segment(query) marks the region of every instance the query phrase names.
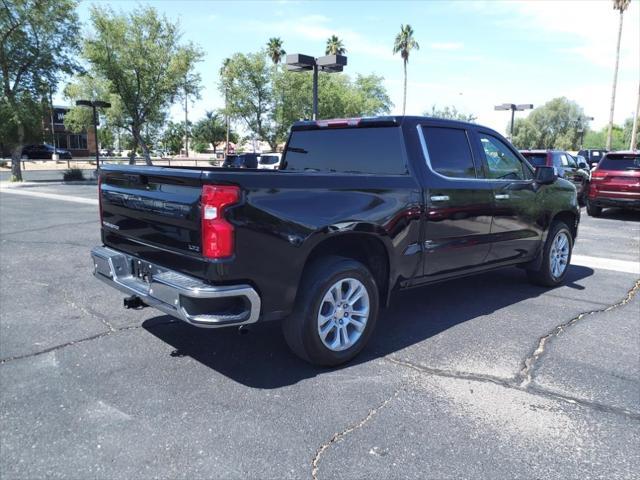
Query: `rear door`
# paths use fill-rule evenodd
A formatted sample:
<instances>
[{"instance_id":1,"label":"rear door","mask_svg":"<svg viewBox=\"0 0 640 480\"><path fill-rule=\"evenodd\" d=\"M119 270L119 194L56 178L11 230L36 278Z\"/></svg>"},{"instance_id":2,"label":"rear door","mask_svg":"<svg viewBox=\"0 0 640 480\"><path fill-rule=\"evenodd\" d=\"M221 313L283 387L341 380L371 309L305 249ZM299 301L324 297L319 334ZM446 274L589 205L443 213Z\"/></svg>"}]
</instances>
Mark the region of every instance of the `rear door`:
<instances>
[{"instance_id":1,"label":"rear door","mask_svg":"<svg viewBox=\"0 0 640 480\"><path fill-rule=\"evenodd\" d=\"M474 158L468 131L465 126L444 126L436 122L425 122L418 126L418 134L421 141L427 175L426 201L427 209L423 246L424 272L425 276L454 274L483 264L488 254L493 203L493 187L480 179L481 173L479 159Z\"/></svg>"},{"instance_id":2,"label":"rear door","mask_svg":"<svg viewBox=\"0 0 640 480\"><path fill-rule=\"evenodd\" d=\"M515 260L533 255L538 247L541 236L541 231L536 222L537 216L536 193L533 182L533 172L527 163L521 159L513 147L493 133L480 129L477 133L477 141L483 160L486 178L485 182L491 185L494 205L491 233L492 240L490 252L487 259L488 263Z\"/></svg>"}]
</instances>

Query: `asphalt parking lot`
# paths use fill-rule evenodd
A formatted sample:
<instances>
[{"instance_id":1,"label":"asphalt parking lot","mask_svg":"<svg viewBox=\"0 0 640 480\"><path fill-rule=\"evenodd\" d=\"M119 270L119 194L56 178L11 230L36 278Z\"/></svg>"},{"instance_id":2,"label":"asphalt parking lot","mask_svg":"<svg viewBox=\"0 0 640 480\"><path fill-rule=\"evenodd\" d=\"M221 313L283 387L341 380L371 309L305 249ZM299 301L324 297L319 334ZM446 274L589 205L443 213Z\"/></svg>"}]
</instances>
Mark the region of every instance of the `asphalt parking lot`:
<instances>
[{"instance_id":1,"label":"asphalt parking lot","mask_svg":"<svg viewBox=\"0 0 640 480\"><path fill-rule=\"evenodd\" d=\"M121 295L92 278L88 250L100 241L94 185L40 185L21 188L20 195L0 189L0 473L2 479L65 478L536 478L640 478L640 276L634 266L640 261L640 215L610 210L599 219L583 217L567 285L550 291L529 284L521 270L515 268L397 294L381 319L370 347L353 363L336 370L318 369L302 363L288 351L277 324L266 324L242 336L234 329L212 331L194 328L151 309L123 310Z\"/></svg>"}]
</instances>

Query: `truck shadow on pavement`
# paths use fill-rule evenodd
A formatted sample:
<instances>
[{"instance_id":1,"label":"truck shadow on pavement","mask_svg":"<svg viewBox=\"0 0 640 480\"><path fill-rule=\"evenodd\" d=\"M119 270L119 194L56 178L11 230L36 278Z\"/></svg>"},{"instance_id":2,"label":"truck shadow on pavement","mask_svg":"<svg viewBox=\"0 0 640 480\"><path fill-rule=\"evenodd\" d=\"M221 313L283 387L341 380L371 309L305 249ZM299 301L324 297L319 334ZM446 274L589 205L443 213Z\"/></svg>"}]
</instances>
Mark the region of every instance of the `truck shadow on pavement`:
<instances>
[{"instance_id":1,"label":"truck shadow on pavement","mask_svg":"<svg viewBox=\"0 0 640 480\"><path fill-rule=\"evenodd\" d=\"M454 326L531 298L538 297L549 290L529 284L522 270L513 268L400 292L395 295L389 308L381 312L376 330L367 347L355 360L339 368L349 368L355 365L388 355L425 340ZM188 356L232 380L253 388L274 389L294 384L304 379L313 377L331 370L312 366L294 356L289 350L282 335L279 322L270 322L255 325L248 334L240 335L237 328L213 329L201 329L177 320L171 323L159 322L160 316L144 321L143 328L173 348L172 357ZM572 265L568 274L565 287L583 290L576 282L592 275L594 271L590 268Z\"/></svg>"}]
</instances>

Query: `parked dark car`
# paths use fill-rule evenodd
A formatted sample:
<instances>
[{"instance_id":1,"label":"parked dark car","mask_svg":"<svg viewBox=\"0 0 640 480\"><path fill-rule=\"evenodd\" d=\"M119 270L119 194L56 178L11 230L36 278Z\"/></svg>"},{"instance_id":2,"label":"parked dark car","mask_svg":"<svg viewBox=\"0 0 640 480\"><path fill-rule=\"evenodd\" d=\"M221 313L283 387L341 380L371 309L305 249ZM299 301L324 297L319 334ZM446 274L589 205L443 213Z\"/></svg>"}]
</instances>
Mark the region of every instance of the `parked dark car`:
<instances>
[{"instance_id":1,"label":"parked dark car","mask_svg":"<svg viewBox=\"0 0 640 480\"><path fill-rule=\"evenodd\" d=\"M24 159L51 159L54 152L54 146L47 144L36 144L32 145L23 146L21 158ZM56 148L55 151L59 156L60 159L72 159L71 153L65 149Z\"/></svg>"},{"instance_id":2,"label":"parked dark car","mask_svg":"<svg viewBox=\"0 0 640 480\"><path fill-rule=\"evenodd\" d=\"M585 149L579 151L577 155L584 157L588 162L591 168L595 167L605 155L609 151L605 149Z\"/></svg>"},{"instance_id":3,"label":"parked dark car","mask_svg":"<svg viewBox=\"0 0 640 480\"><path fill-rule=\"evenodd\" d=\"M589 176L589 169L587 165L579 165L577 159L567 152L559 150L521 150L522 155L535 167L544 166L555 167L560 177L565 178L573 183L576 188L579 202L583 206L586 199L586 193L588 188Z\"/></svg>"},{"instance_id":4,"label":"parked dark car","mask_svg":"<svg viewBox=\"0 0 640 480\"><path fill-rule=\"evenodd\" d=\"M372 335L380 307L387 306L393 292L508 266L522 266L533 282L550 287L559 286L566 277L580 218L575 186L556 175L554 168L543 166L534 170L511 144L495 131L476 124L420 117L379 117L366 119L307 121L293 124L279 170L238 170L212 167L200 168L106 165L101 169L99 194L103 244L91 250L95 277L128 294L125 306L138 308L149 305L198 327L247 326L259 321L281 320L285 337L292 350L303 359L318 365L339 365L358 354Z\"/></svg>"},{"instance_id":5,"label":"parked dark car","mask_svg":"<svg viewBox=\"0 0 640 480\"><path fill-rule=\"evenodd\" d=\"M590 186L587 201L587 211L590 216L597 217L601 215L603 208L612 207L627 209L640 209L640 151L617 152L608 152L592 172Z\"/></svg>"},{"instance_id":6,"label":"parked dark car","mask_svg":"<svg viewBox=\"0 0 640 480\"><path fill-rule=\"evenodd\" d=\"M222 167L227 168L254 169L258 168L258 162L259 154L255 153L245 153L247 154L228 155L222 165Z\"/></svg>"}]
</instances>

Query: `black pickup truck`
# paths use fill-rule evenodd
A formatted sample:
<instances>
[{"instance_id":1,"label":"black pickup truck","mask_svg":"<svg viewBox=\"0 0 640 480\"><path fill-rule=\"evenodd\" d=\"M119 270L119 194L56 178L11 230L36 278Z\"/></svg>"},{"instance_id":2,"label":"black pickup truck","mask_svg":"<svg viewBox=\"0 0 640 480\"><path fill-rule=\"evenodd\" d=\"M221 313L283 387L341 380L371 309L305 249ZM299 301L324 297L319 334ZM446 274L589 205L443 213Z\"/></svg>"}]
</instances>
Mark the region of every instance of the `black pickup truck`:
<instances>
[{"instance_id":1,"label":"black pickup truck","mask_svg":"<svg viewBox=\"0 0 640 480\"><path fill-rule=\"evenodd\" d=\"M575 187L549 167L533 168L507 140L493 130L474 124L409 116L296 122L292 127L279 170L104 165L100 175L99 192L103 245L91 250L95 276L129 295L125 307L151 306L199 327L246 326L258 321L281 320L286 341L297 355L314 364L334 366L352 359L366 344L375 327L379 309L388 304L392 292L503 267L521 265L532 281L551 287L561 284L566 276L580 216Z\"/></svg>"}]
</instances>

